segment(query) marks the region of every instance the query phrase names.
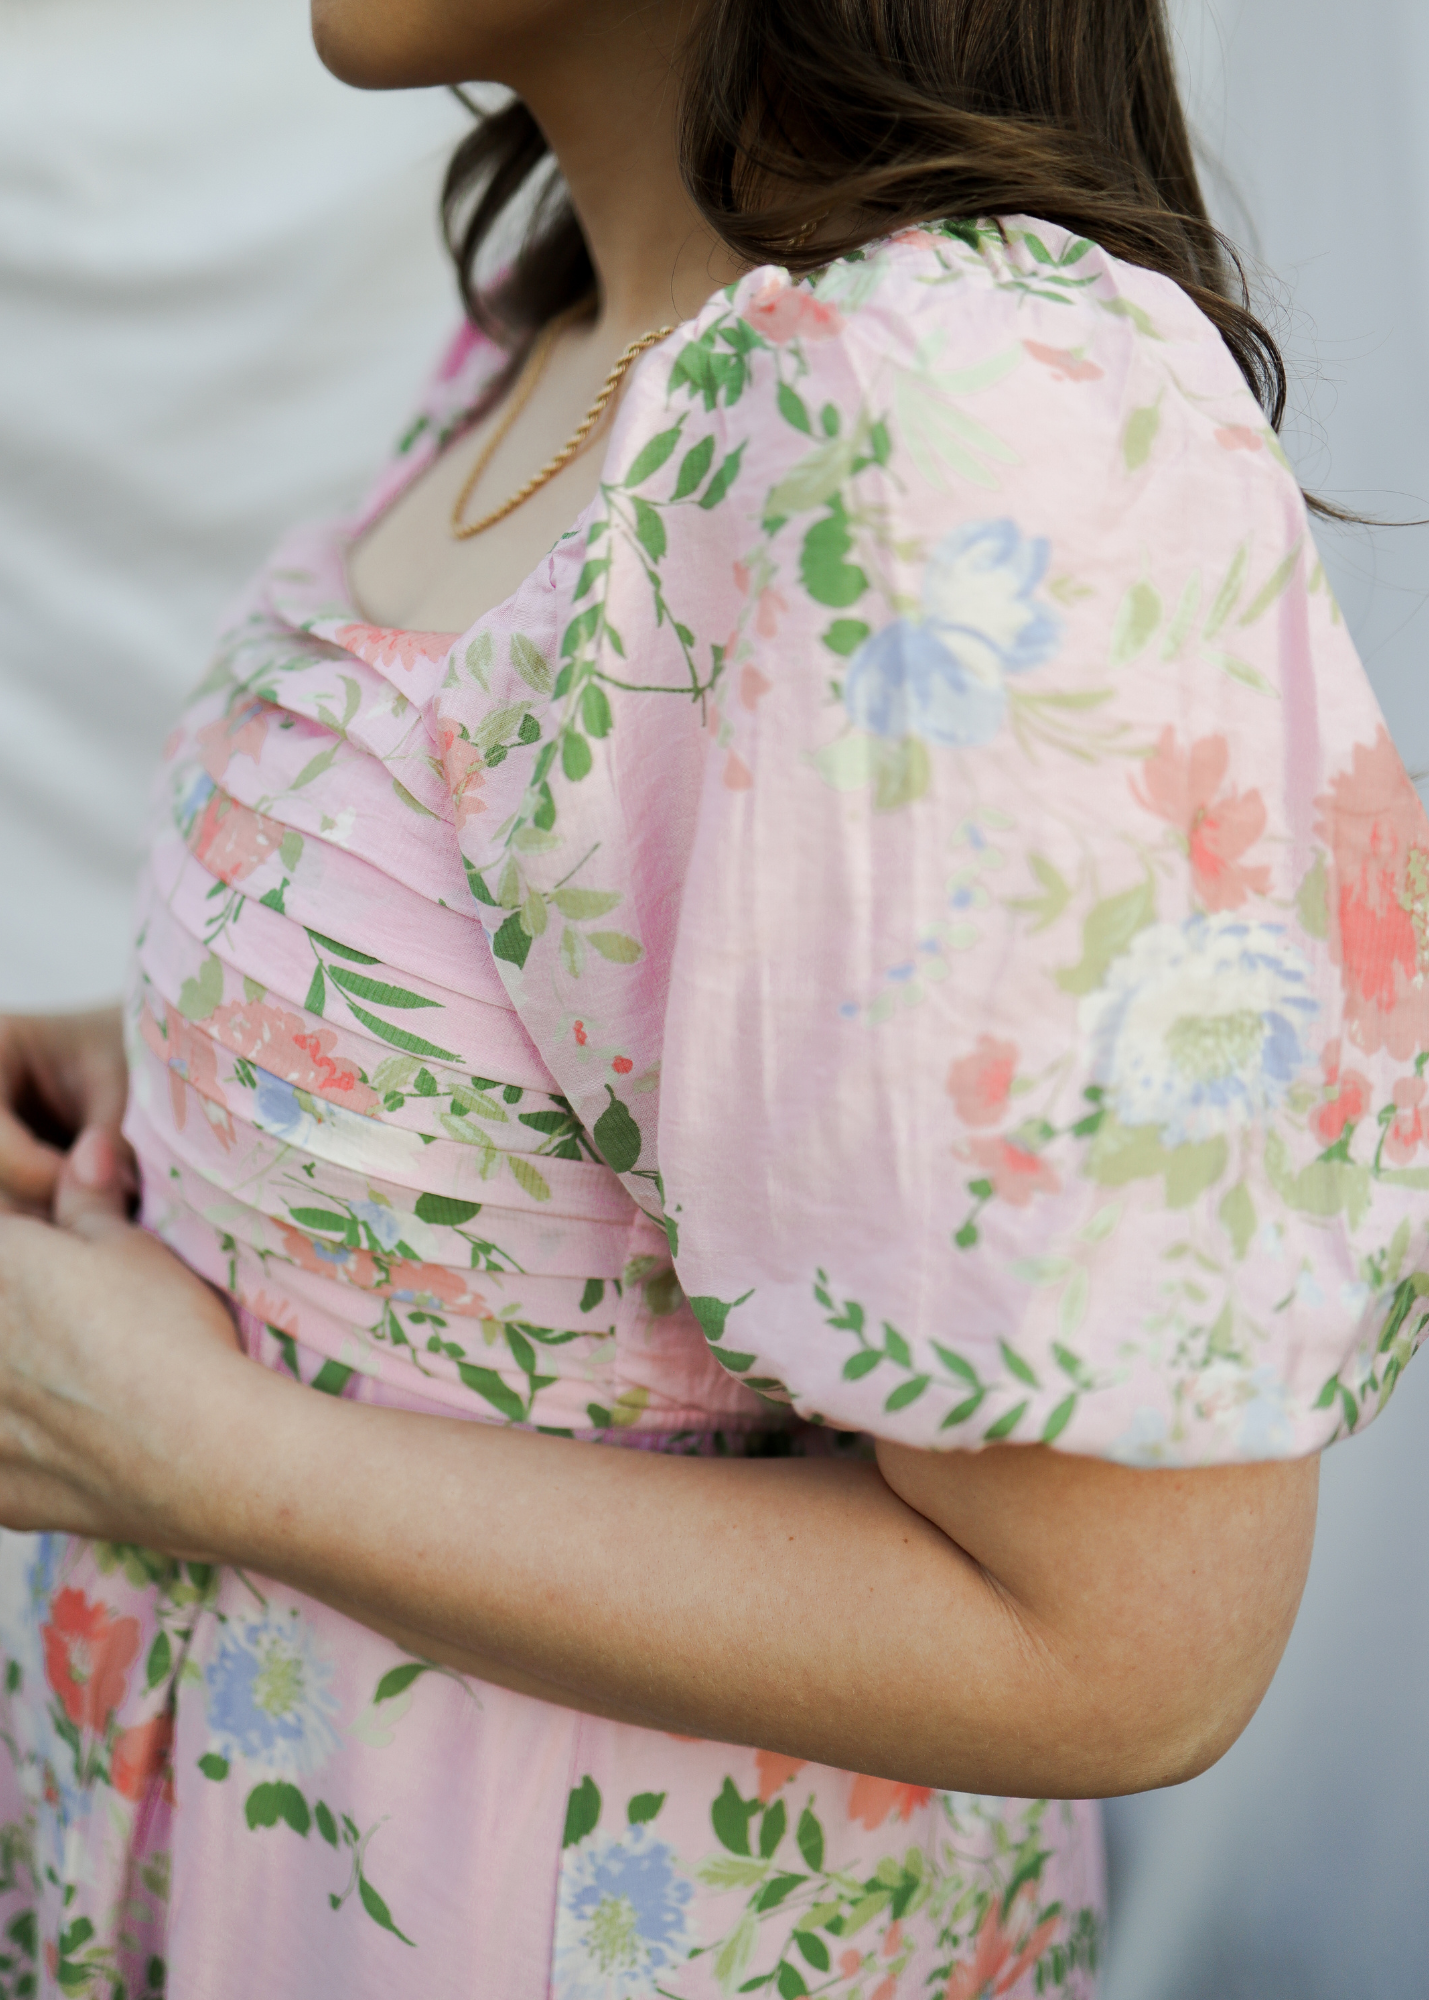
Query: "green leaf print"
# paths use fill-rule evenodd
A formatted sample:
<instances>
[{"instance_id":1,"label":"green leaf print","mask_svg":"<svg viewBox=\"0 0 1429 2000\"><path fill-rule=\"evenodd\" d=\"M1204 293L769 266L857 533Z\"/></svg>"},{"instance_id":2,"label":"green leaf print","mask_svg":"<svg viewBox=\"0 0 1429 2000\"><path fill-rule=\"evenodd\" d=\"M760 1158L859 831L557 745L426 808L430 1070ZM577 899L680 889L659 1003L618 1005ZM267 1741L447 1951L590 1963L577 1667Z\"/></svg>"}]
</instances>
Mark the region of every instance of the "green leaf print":
<instances>
[{"instance_id":1,"label":"green leaf print","mask_svg":"<svg viewBox=\"0 0 1429 2000\"><path fill-rule=\"evenodd\" d=\"M308 1013L321 1017L324 1010L326 995L325 978L323 968L320 963L315 969L304 1002L304 1008Z\"/></svg>"},{"instance_id":2,"label":"green leaf print","mask_svg":"<svg viewBox=\"0 0 1429 2000\"><path fill-rule=\"evenodd\" d=\"M586 682L581 694L581 721L587 735L598 740L608 735L612 726L612 715L608 698L603 688L595 681Z\"/></svg>"},{"instance_id":3,"label":"green leaf print","mask_svg":"<svg viewBox=\"0 0 1429 2000\"><path fill-rule=\"evenodd\" d=\"M579 782L591 771L593 760L589 742L579 731L567 726L561 737L561 757L563 774L570 782Z\"/></svg>"},{"instance_id":4,"label":"green leaf print","mask_svg":"<svg viewBox=\"0 0 1429 2000\"><path fill-rule=\"evenodd\" d=\"M1071 1393L1056 1405L1046 1421L1041 1436L1041 1443L1049 1444L1055 1440L1066 1427L1075 1411L1077 1400L1076 1393Z\"/></svg>"},{"instance_id":5,"label":"green leaf print","mask_svg":"<svg viewBox=\"0 0 1429 2000\"><path fill-rule=\"evenodd\" d=\"M760 1812L759 1800L744 1800L730 1777L726 1777L720 1792L711 1805L711 1820L716 1837L729 1852L741 1856L750 1856L749 1828L751 1819Z\"/></svg>"},{"instance_id":6,"label":"green leaf print","mask_svg":"<svg viewBox=\"0 0 1429 2000\"><path fill-rule=\"evenodd\" d=\"M1100 985L1112 960L1127 948L1135 934L1155 919L1155 892L1150 877L1130 889L1096 903L1083 922L1083 956L1079 964L1056 973L1057 984L1068 993L1083 995Z\"/></svg>"},{"instance_id":7,"label":"green leaf print","mask_svg":"<svg viewBox=\"0 0 1429 2000\"><path fill-rule=\"evenodd\" d=\"M1149 458L1160 424L1159 397L1157 403L1132 410L1124 428L1122 445L1124 461L1129 472L1134 472L1144 466Z\"/></svg>"},{"instance_id":8,"label":"green leaf print","mask_svg":"<svg viewBox=\"0 0 1429 2000\"><path fill-rule=\"evenodd\" d=\"M586 921L609 913L622 901L621 892L562 887L553 891L551 898L560 914L574 922Z\"/></svg>"},{"instance_id":9,"label":"green leaf print","mask_svg":"<svg viewBox=\"0 0 1429 2000\"><path fill-rule=\"evenodd\" d=\"M331 1359L324 1361L308 1386L320 1393L341 1397L354 1372L353 1368Z\"/></svg>"},{"instance_id":10,"label":"green leaf print","mask_svg":"<svg viewBox=\"0 0 1429 2000\"><path fill-rule=\"evenodd\" d=\"M510 643L510 657L513 668L534 691L544 696L551 692L553 678L547 660L532 640L518 631L513 634Z\"/></svg>"},{"instance_id":11,"label":"green leaf print","mask_svg":"<svg viewBox=\"0 0 1429 2000\"><path fill-rule=\"evenodd\" d=\"M1142 652L1154 636L1161 622L1163 607L1160 595L1150 582L1141 581L1132 585L1123 597L1113 624L1110 654L1112 666L1119 667L1127 664Z\"/></svg>"},{"instance_id":12,"label":"green leaf print","mask_svg":"<svg viewBox=\"0 0 1429 2000\"><path fill-rule=\"evenodd\" d=\"M315 1803L314 1816L319 1833L326 1842L335 1849L339 1846L339 1837L336 1822L330 1808L320 1800Z\"/></svg>"},{"instance_id":13,"label":"green leaf print","mask_svg":"<svg viewBox=\"0 0 1429 2000\"><path fill-rule=\"evenodd\" d=\"M436 817L434 813L417 799L413 793L393 776L391 783L393 791L401 803L413 812L421 816Z\"/></svg>"},{"instance_id":14,"label":"green leaf print","mask_svg":"<svg viewBox=\"0 0 1429 2000\"><path fill-rule=\"evenodd\" d=\"M641 485L669 459L680 439L682 426L678 424L649 439L638 453L622 483L629 490Z\"/></svg>"},{"instance_id":15,"label":"green leaf print","mask_svg":"<svg viewBox=\"0 0 1429 2000\"><path fill-rule=\"evenodd\" d=\"M777 1799L765 1809L761 1825L759 1847L761 1858L770 1859L774 1855L784 1836L787 1826L787 1810L782 1800Z\"/></svg>"},{"instance_id":16,"label":"green leaf print","mask_svg":"<svg viewBox=\"0 0 1429 2000\"><path fill-rule=\"evenodd\" d=\"M630 1799L627 1808L627 1820L630 1825L634 1826L651 1822L657 1817L665 1802L667 1794L663 1792L657 1793L646 1792L636 1795Z\"/></svg>"},{"instance_id":17,"label":"green leaf print","mask_svg":"<svg viewBox=\"0 0 1429 2000\"><path fill-rule=\"evenodd\" d=\"M601 929L586 933L586 942L608 961L625 964L638 962L643 955L643 948L637 940L622 932Z\"/></svg>"},{"instance_id":18,"label":"green leaf print","mask_svg":"<svg viewBox=\"0 0 1429 2000\"><path fill-rule=\"evenodd\" d=\"M495 933L492 942L493 956L514 964L518 969L523 968L532 942L531 935L521 922L519 912L513 912L502 924Z\"/></svg>"},{"instance_id":19,"label":"green leaf print","mask_svg":"<svg viewBox=\"0 0 1429 2000\"><path fill-rule=\"evenodd\" d=\"M1207 641L1213 639L1234 608L1243 585L1249 558L1249 543L1243 541L1237 549L1214 601L1203 630L1203 638Z\"/></svg>"},{"instance_id":20,"label":"green leaf print","mask_svg":"<svg viewBox=\"0 0 1429 2000\"><path fill-rule=\"evenodd\" d=\"M685 453L681 462L672 498L676 501L684 500L697 490L708 472L713 459L715 444L714 436L707 436Z\"/></svg>"},{"instance_id":21,"label":"green leaf print","mask_svg":"<svg viewBox=\"0 0 1429 2000\"><path fill-rule=\"evenodd\" d=\"M403 1934L393 1920L388 1906L364 1874L359 1874L358 1881L359 1896L366 1912L379 1926L393 1935L406 1945L415 1948L415 1941Z\"/></svg>"},{"instance_id":22,"label":"green leaf print","mask_svg":"<svg viewBox=\"0 0 1429 2000\"><path fill-rule=\"evenodd\" d=\"M824 1835L821 1823L810 1807L806 1807L801 1814L796 1831L797 1844L807 1866L815 1873L821 1872L824 1865Z\"/></svg>"},{"instance_id":23,"label":"green leaf print","mask_svg":"<svg viewBox=\"0 0 1429 2000\"><path fill-rule=\"evenodd\" d=\"M569 1795L562 1844L563 1850L577 1844L596 1828L600 1817L602 1800L599 1790L591 1776L586 1775L578 1786L572 1789Z\"/></svg>"},{"instance_id":24,"label":"green leaf print","mask_svg":"<svg viewBox=\"0 0 1429 2000\"><path fill-rule=\"evenodd\" d=\"M538 1169L528 1160L517 1154L508 1154L507 1159L509 1168L523 1190L535 1201L548 1201L551 1197L550 1186Z\"/></svg>"},{"instance_id":25,"label":"green leaf print","mask_svg":"<svg viewBox=\"0 0 1429 2000\"><path fill-rule=\"evenodd\" d=\"M222 962L213 953L205 959L196 978L185 979L181 984L178 1002L179 1011L188 1019L196 1022L205 1020L211 1016L222 1000L224 979Z\"/></svg>"},{"instance_id":26,"label":"green leaf print","mask_svg":"<svg viewBox=\"0 0 1429 2000\"><path fill-rule=\"evenodd\" d=\"M210 1752L197 1759L199 1769L209 1780L217 1782L222 1781L228 1776L230 1767L228 1761L218 1754Z\"/></svg>"},{"instance_id":27,"label":"green leaf print","mask_svg":"<svg viewBox=\"0 0 1429 2000\"><path fill-rule=\"evenodd\" d=\"M664 524L657 510L646 500L637 498L633 501L636 537L652 562L658 563L666 553L667 539Z\"/></svg>"},{"instance_id":28,"label":"green leaf print","mask_svg":"<svg viewBox=\"0 0 1429 2000\"><path fill-rule=\"evenodd\" d=\"M801 1996L808 1996L809 1989L801 1974L796 1967L786 1960L781 1960L778 1966L776 1984L780 2000L801 2000Z\"/></svg>"},{"instance_id":29,"label":"green leaf print","mask_svg":"<svg viewBox=\"0 0 1429 2000\"><path fill-rule=\"evenodd\" d=\"M463 1199L426 1192L419 1194L414 1205L414 1212L419 1219L434 1226L457 1227L475 1218L481 1212L481 1204Z\"/></svg>"},{"instance_id":30,"label":"green leaf print","mask_svg":"<svg viewBox=\"0 0 1429 2000\"><path fill-rule=\"evenodd\" d=\"M159 1686L168 1678L172 1663L172 1650L168 1634L161 1630L152 1643L146 1661L146 1687L151 1690Z\"/></svg>"},{"instance_id":31,"label":"green leaf print","mask_svg":"<svg viewBox=\"0 0 1429 2000\"><path fill-rule=\"evenodd\" d=\"M461 1058L454 1052L443 1048L383 1021L371 1014L350 997L347 1002L350 1011L359 1022L384 1041L412 1055L447 1062L458 1062Z\"/></svg>"},{"instance_id":32,"label":"green leaf print","mask_svg":"<svg viewBox=\"0 0 1429 2000\"><path fill-rule=\"evenodd\" d=\"M1237 622L1243 628L1255 623L1283 592L1289 583L1298 564L1304 538L1297 540Z\"/></svg>"},{"instance_id":33,"label":"green leaf print","mask_svg":"<svg viewBox=\"0 0 1429 2000\"><path fill-rule=\"evenodd\" d=\"M606 1084L610 1103L597 1119L593 1128L595 1143L611 1168L617 1173L626 1173L635 1166L640 1156L642 1143L639 1127L624 1104L617 1098L612 1087Z\"/></svg>"},{"instance_id":34,"label":"green leaf print","mask_svg":"<svg viewBox=\"0 0 1429 2000\"><path fill-rule=\"evenodd\" d=\"M838 619L833 621L821 636L823 644L840 657L850 657L868 637L871 629L864 621L855 619Z\"/></svg>"},{"instance_id":35,"label":"green leaf print","mask_svg":"<svg viewBox=\"0 0 1429 2000\"><path fill-rule=\"evenodd\" d=\"M464 1385L483 1397L510 1422L521 1423L526 1421L528 1413L520 1398L496 1371L459 1361L457 1367L459 1376Z\"/></svg>"},{"instance_id":36,"label":"green leaf print","mask_svg":"<svg viewBox=\"0 0 1429 2000\"><path fill-rule=\"evenodd\" d=\"M800 558L800 574L806 590L818 602L834 608L844 608L854 603L868 588L868 579L860 567L845 560L853 544L842 506L837 506L825 516L814 523L805 535Z\"/></svg>"},{"instance_id":37,"label":"green leaf print","mask_svg":"<svg viewBox=\"0 0 1429 2000\"><path fill-rule=\"evenodd\" d=\"M1027 1411L1028 1403L1025 1399L1016 1405L993 1423L984 1434L985 1441L996 1441L1006 1438L1018 1425Z\"/></svg>"},{"instance_id":38,"label":"green leaf print","mask_svg":"<svg viewBox=\"0 0 1429 2000\"><path fill-rule=\"evenodd\" d=\"M433 1670L430 1663L422 1661L410 1661L391 1669L380 1678L372 1698L374 1706L394 1698L404 1692L423 1674Z\"/></svg>"},{"instance_id":39,"label":"green leaf print","mask_svg":"<svg viewBox=\"0 0 1429 2000\"><path fill-rule=\"evenodd\" d=\"M751 1289L734 1301L726 1302L712 1296L702 1296L690 1298L688 1303L707 1340L713 1344L722 1340L728 1314L747 1301L753 1294Z\"/></svg>"},{"instance_id":40,"label":"green leaf print","mask_svg":"<svg viewBox=\"0 0 1429 2000\"><path fill-rule=\"evenodd\" d=\"M807 435L812 435L812 425L804 402L793 388L782 382L777 387L776 400L780 414L796 429Z\"/></svg>"},{"instance_id":41,"label":"green leaf print","mask_svg":"<svg viewBox=\"0 0 1429 2000\"><path fill-rule=\"evenodd\" d=\"M709 511L721 502L738 475L744 447L743 442L725 458L698 502L699 508Z\"/></svg>"},{"instance_id":42,"label":"green leaf print","mask_svg":"<svg viewBox=\"0 0 1429 2000\"><path fill-rule=\"evenodd\" d=\"M250 1829L276 1826L281 1820L303 1837L307 1837L311 1824L311 1814L303 1794L293 1784L283 1781L261 1783L251 1790L245 1802L245 1818Z\"/></svg>"},{"instance_id":43,"label":"green leaf print","mask_svg":"<svg viewBox=\"0 0 1429 2000\"><path fill-rule=\"evenodd\" d=\"M405 1009L437 1007L442 1003L384 981L379 981L351 971L343 966L330 966L327 975L346 992L377 1005Z\"/></svg>"}]
</instances>

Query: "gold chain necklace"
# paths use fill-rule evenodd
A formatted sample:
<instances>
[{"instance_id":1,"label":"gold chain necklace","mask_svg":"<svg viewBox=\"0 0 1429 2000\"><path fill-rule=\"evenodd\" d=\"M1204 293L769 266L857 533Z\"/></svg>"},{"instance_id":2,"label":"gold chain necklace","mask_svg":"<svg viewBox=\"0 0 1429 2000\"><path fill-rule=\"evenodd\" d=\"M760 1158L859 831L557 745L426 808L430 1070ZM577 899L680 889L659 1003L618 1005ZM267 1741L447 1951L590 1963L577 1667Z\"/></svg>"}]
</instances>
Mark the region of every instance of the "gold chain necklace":
<instances>
[{"instance_id":1,"label":"gold chain necklace","mask_svg":"<svg viewBox=\"0 0 1429 2000\"><path fill-rule=\"evenodd\" d=\"M613 365L595 399L566 443L504 503L470 523L463 520L466 505L491 459L524 408L544 372L555 342L565 327L590 310L584 300L549 322L539 335L496 429L481 451L454 504L451 515L451 530L454 540L470 539L501 521L544 486L579 453L615 395L633 362L645 351L674 332L673 325L662 326L631 342Z\"/></svg>"}]
</instances>

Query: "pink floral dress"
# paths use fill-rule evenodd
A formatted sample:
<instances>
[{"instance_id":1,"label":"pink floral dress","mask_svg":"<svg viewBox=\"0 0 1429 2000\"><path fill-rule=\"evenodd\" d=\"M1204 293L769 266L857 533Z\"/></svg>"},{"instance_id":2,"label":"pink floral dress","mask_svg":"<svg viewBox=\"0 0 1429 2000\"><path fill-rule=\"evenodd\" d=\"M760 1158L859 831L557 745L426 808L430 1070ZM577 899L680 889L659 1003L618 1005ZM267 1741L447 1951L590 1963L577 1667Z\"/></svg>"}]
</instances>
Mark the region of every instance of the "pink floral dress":
<instances>
[{"instance_id":1,"label":"pink floral dress","mask_svg":"<svg viewBox=\"0 0 1429 2000\"><path fill-rule=\"evenodd\" d=\"M138 907L130 1119L149 1226L234 1299L249 1354L322 1393L553 1431L605 1446L727 1454L854 1450L871 1434L934 1450L1034 1441L1147 1466L1306 1454L1364 1425L1388 1395L1429 1318L1429 830L1338 618L1281 453L1214 332L1175 286L1049 226L913 230L801 281L758 269L646 357L630 381L594 502L515 595L461 636L375 629L355 616L344 582L351 523L297 536L265 570L169 744ZM587 1718L449 1673L262 1578L54 1536L0 1544L1 1724L13 1758L0 1820L0 1994L648 2000L756 1993L875 2000L1093 1993L1101 1927L1099 1834L1091 1805L962 1796ZM465 335L364 520L431 461L500 359Z\"/></svg>"}]
</instances>

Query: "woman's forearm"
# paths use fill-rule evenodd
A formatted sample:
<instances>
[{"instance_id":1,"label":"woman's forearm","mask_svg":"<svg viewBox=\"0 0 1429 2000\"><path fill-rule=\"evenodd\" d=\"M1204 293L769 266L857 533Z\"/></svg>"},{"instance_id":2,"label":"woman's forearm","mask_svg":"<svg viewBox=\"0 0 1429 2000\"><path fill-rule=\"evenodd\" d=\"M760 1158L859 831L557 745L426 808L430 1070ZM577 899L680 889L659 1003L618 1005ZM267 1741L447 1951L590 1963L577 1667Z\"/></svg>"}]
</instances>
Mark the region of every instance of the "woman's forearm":
<instances>
[{"instance_id":1,"label":"woman's forearm","mask_svg":"<svg viewBox=\"0 0 1429 2000\"><path fill-rule=\"evenodd\" d=\"M917 1783L993 1793L1074 1796L1130 1790L1191 1774L1233 1740L1266 1686L1294 1615L1313 1516L1314 1466L1232 1468L1212 1473L1142 1474L1038 1451L894 1455L890 1476L920 1503L903 1500L873 1463L696 1459L609 1448L314 1397L233 1359L240 1408L231 1404L194 1526L216 1555L294 1585L442 1663L543 1698L672 1733L745 1743ZM995 1559L990 1568L944 1529L953 1519Z\"/></svg>"}]
</instances>

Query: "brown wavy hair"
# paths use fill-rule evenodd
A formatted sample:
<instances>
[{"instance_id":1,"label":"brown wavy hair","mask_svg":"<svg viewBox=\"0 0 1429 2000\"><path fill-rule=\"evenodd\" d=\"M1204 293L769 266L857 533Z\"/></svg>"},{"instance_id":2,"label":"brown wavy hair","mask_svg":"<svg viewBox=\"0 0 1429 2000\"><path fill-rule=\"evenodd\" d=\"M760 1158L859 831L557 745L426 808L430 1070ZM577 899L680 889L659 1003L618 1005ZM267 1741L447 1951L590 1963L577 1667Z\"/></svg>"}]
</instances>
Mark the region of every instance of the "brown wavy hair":
<instances>
[{"instance_id":1,"label":"brown wavy hair","mask_svg":"<svg viewBox=\"0 0 1429 2000\"><path fill-rule=\"evenodd\" d=\"M1173 278L1215 325L1273 428L1280 428L1287 383L1278 343L1251 309L1242 261L1206 211L1174 68L1164 0L707 0L681 61L680 153L685 186L709 225L741 258L806 272L900 227L932 220L1031 215L1089 237L1114 256ZM443 190L443 222L469 317L520 353L535 328L597 289L590 251L536 121L519 98L481 119L453 156ZM497 287L478 282L477 257L511 204L545 174L522 244Z\"/></svg>"}]
</instances>

